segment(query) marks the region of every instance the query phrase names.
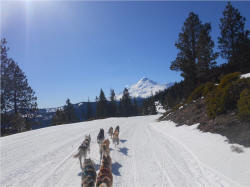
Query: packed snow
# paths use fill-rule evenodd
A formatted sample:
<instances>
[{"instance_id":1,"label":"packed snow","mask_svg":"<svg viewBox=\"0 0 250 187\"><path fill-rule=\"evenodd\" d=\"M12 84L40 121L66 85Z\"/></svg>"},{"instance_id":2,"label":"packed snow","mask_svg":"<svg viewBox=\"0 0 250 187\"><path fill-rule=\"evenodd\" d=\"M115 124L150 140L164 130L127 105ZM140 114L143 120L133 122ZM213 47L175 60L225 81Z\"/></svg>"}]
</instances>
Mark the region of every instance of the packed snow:
<instances>
[{"instance_id":1,"label":"packed snow","mask_svg":"<svg viewBox=\"0 0 250 187\"><path fill-rule=\"evenodd\" d=\"M162 91L173 85L173 83L163 84L159 84L147 78L142 78L135 84L129 87L128 88L129 93L131 97L142 98L146 98L152 96L150 95L155 95L157 92ZM123 94L121 93L116 97L118 100L121 99Z\"/></svg>"},{"instance_id":2,"label":"packed snow","mask_svg":"<svg viewBox=\"0 0 250 187\"><path fill-rule=\"evenodd\" d=\"M241 75L241 78L250 78L250 73L245 74Z\"/></svg>"},{"instance_id":3,"label":"packed snow","mask_svg":"<svg viewBox=\"0 0 250 187\"><path fill-rule=\"evenodd\" d=\"M150 187L154 186L159 187L165 186L178 187L188 187L205 186L210 187L225 186L229 187L246 186L250 186L250 172L249 168L250 160L250 148L243 148L243 153L238 153L231 150L232 145L227 143L225 137L219 135L208 133L203 133L196 129L197 125L176 127L174 123L169 121L157 122L159 115L153 116L144 116L125 118L112 118L50 127L22 133L0 138L1 157L0 159L1 163L0 186L23 186L27 187L32 186L50 186L67 187L80 186L81 180L81 172L78 159L72 157L83 140L85 134L90 134L92 138L91 145L91 151L89 157L94 160L98 169L99 159L99 152L96 138L100 128L104 128L106 132L110 126L120 125L120 143L116 149L111 143L111 149L113 180L113 187Z\"/></svg>"}]
</instances>

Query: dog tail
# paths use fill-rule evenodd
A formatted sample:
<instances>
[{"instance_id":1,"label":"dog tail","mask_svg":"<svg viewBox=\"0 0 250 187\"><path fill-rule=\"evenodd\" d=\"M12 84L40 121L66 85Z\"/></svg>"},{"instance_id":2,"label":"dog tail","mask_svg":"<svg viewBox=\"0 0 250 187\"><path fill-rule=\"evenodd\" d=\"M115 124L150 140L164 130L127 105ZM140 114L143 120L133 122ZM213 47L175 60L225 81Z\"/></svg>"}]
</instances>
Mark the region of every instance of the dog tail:
<instances>
[{"instance_id":1,"label":"dog tail","mask_svg":"<svg viewBox=\"0 0 250 187\"><path fill-rule=\"evenodd\" d=\"M75 158L78 158L80 154L80 151L78 151L78 153L72 156Z\"/></svg>"}]
</instances>

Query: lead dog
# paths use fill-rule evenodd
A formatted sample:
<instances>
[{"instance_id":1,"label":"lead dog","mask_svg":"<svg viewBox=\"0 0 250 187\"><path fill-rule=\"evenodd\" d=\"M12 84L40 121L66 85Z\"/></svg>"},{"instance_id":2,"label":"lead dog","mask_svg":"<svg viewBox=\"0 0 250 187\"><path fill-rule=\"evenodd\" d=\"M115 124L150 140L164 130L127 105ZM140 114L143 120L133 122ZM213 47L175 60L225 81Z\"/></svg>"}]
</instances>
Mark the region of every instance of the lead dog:
<instances>
[{"instance_id":1,"label":"lead dog","mask_svg":"<svg viewBox=\"0 0 250 187\"><path fill-rule=\"evenodd\" d=\"M82 178L81 187L95 187L95 184L97 175L95 169L94 165L95 166L94 162L90 159L86 159L85 158L84 163L82 167L83 168L82 171Z\"/></svg>"},{"instance_id":2,"label":"lead dog","mask_svg":"<svg viewBox=\"0 0 250 187\"><path fill-rule=\"evenodd\" d=\"M81 170L82 168L82 158L83 156L85 160L87 155L87 150L90 154L90 145L91 139L90 134L88 137L86 134L85 139L79 147L78 149L78 153L72 156L75 158L79 158L80 164Z\"/></svg>"},{"instance_id":3,"label":"lead dog","mask_svg":"<svg viewBox=\"0 0 250 187\"><path fill-rule=\"evenodd\" d=\"M113 139L112 137L113 143L115 144L115 148L119 143L119 131L117 130L116 129L113 135Z\"/></svg>"}]
</instances>

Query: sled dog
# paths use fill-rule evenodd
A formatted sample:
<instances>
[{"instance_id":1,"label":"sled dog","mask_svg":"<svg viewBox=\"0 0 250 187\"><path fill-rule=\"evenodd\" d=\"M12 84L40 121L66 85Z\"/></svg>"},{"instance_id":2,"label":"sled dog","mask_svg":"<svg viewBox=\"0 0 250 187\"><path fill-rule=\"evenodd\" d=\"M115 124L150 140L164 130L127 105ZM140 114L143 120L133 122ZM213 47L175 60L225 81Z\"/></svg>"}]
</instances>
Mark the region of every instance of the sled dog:
<instances>
[{"instance_id":1,"label":"sled dog","mask_svg":"<svg viewBox=\"0 0 250 187\"><path fill-rule=\"evenodd\" d=\"M105 137L104 136L104 129L101 128L98 134L97 139L98 144L100 145L103 141Z\"/></svg>"},{"instance_id":2,"label":"sled dog","mask_svg":"<svg viewBox=\"0 0 250 187\"><path fill-rule=\"evenodd\" d=\"M81 170L82 168L82 158L83 156L85 160L87 155L87 150L90 154L90 146L91 138L90 134L88 137L86 134L85 139L79 147L78 149L78 153L73 156L75 158L79 158L80 164Z\"/></svg>"},{"instance_id":3,"label":"sled dog","mask_svg":"<svg viewBox=\"0 0 250 187\"><path fill-rule=\"evenodd\" d=\"M108 155L104 155L101 167L100 166L100 170L98 174L96 183L96 187L112 187L113 182L113 178L111 170L111 165L112 165L110 156Z\"/></svg>"},{"instance_id":4,"label":"sled dog","mask_svg":"<svg viewBox=\"0 0 250 187\"><path fill-rule=\"evenodd\" d=\"M114 135L113 133L113 138L112 138L114 145L115 143L115 148L119 143L119 131L115 130Z\"/></svg>"},{"instance_id":5,"label":"sled dog","mask_svg":"<svg viewBox=\"0 0 250 187\"><path fill-rule=\"evenodd\" d=\"M110 127L108 133L112 139L113 133L113 127Z\"/></svg>"},{"instance_id":6,"label":"sled dog","mask_svg":"<svg viewBox=\"0 0 250 187\"><path fill-rule=\"evenodd\" d=\"M95 167L93 166L95 166L94 162L90 159L85 159L82 167L82 173L81 177L82 179L81 183L81 187L95 187L95 184L97 176L95 169Z\"/></svg>"},{"instance_id":7,"label":"sled dog","mask_svg":"<svg viewBox=\"0 0 250 187\"><path fill-rule=\"evenodd\" d=\"M120 131L120 128L118 124L115 129L116 132L117 130L119 134Z\"/></svg>"},{"instance_id":8,"label":"sled dog","mask_svg":"<svg viewBox=\"0 0 250 187\"><path fill-rule=\"evenodd\" d=\"M109 147L110 143L109 139L105 139L101 144L99 149L100 155L100 163L102 158L103 158L103 155L107 155L106 156L110 154L110 148Z\"/></svg>"},{"instance_id":9,"label":"sled dog","mask_svg":"<svg viewBox=\"0 0 250 187\"><path fill-rule=\"evenodd\" d=\"M110 168L111 171L112 169L112 161L110 155L105 155L104 153L102 160L102 165L106 168Z\"/></svg>"}]
</instances>

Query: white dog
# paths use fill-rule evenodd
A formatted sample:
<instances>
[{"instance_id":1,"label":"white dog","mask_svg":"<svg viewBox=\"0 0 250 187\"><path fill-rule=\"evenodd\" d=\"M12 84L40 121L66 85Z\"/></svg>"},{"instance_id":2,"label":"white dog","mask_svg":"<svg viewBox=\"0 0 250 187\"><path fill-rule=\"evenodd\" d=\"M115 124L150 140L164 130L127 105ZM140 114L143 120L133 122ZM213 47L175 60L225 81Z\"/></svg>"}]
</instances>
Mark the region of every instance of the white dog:
<instances>
[{"instance_id":1,"label":"white dog","mask_svg":"<svg viewBox=\"0 0 250 187\"><path fill-rule=\"evenodd\" d=\"M83 156L85 160L87 155L87 150L90 154L90 145L91 139L90 134L88 137L86 134L85 139L79 147L78 149L78 153L72 156L75 158L79 158L81 170L82 168L83 170L82 165L82 158Z\"/></svg>"}]
</instances>

